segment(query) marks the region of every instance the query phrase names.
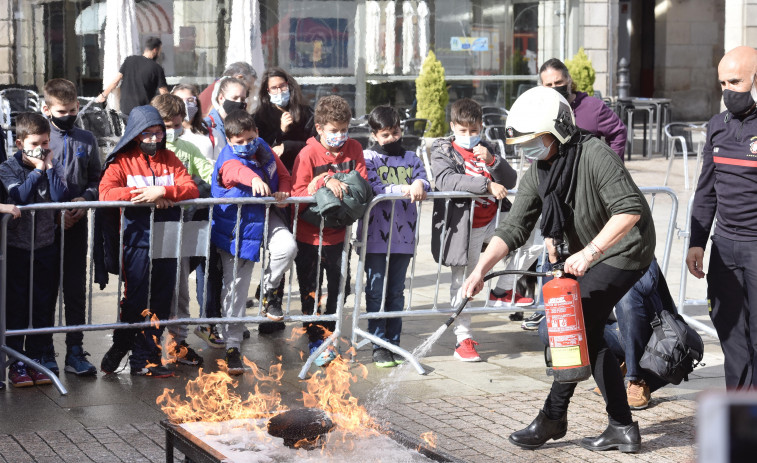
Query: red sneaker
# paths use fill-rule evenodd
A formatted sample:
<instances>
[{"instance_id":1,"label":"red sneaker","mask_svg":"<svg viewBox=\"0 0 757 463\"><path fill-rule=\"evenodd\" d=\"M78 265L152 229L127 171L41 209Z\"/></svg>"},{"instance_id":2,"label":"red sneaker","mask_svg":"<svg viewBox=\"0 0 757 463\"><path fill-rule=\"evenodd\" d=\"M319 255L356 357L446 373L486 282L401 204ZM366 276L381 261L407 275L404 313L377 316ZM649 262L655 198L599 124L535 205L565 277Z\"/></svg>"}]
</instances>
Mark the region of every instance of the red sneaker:
<instances>
[{"instance_id":1,"label":"red sneaker","mask_svg":"<svg viewBox=\"0 0 757 463\"><path fill-rule=\"evenodd\" d=\"M41 371L35 369L27 366L27 371L29 375L33 381L35 385L47 385L52 384L51 378L46 374Z\"/></svg>"},{"instance_id":2,"label":"red sneaker","mask_svg":"<svg viewBox=\"0 0 757 463\"><path fill-rule=\"evenodd\" d=\"M512 298L512 290L505 291L504 295L498 296L495 293L493 289L489 296L489 305L496 307L500 307L509 306L511 302ZM521 295L516 292L515 295L515 301L514 305L519 307L530 306L534 304L534 299L526 297Z\"/></svg>"},{"instance_id":3,"label":"red sneaker","mask_svg":"<svg viewBox=\"0 0 757 463\"><path fill-rule=\"evenodd\" d=\"M33 379L31 377L28 373L28 371L24 363L20 362L16 362L10 366L8 374L8 378L10 383L15 387L29 387L34 385Z\"/></svg>"},{"instance_id":4,"label":"red sneaker","mask_svg":"<svg viewBox=\"0 0 757 463\"><path fill-rule=\"evenodd\" d=\"M477 352L475 346L479 344L473 339L469 338L464 340L457 345L454 353L454 357L459 360L466 362L478 362L482 360Z\"/></svg>"}]
</instances>

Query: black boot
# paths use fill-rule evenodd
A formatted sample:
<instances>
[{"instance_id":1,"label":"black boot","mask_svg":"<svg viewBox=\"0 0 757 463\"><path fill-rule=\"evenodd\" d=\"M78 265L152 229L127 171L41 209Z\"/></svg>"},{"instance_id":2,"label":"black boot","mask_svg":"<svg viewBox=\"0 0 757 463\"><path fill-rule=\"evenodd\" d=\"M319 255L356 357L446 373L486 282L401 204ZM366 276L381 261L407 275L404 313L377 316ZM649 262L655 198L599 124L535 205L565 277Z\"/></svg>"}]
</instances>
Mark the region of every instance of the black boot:
<instances>
[{"instance_id":1,"label":"black boot","mask_svg":"<svg viewBox=\"0 0 757 463\"><path fill-rule=\"evenodd\" d=\"M583 438L580 443L582 447L593 451L617 449L625 453L634 453L638 451L641 443L641 439L638 422L633 422L632 424L624 426L617 426L610 423L605 430L599 437Z\"/></svg>"},{"instance_id":2,"label":"black boot","mask_svg":"<svg viewBox=\"0 0 757 463\"><path fill-rule=\"evenodd\" d=\"M537 449L550 439L556 440L565 436L567 429L567 414L563 415L560 419L554 420L548 418L544 411L540 410L539 414L529 426L513 433L509 437L509 441L513 444L526 449Z\"/></svg>"}]
</instances>

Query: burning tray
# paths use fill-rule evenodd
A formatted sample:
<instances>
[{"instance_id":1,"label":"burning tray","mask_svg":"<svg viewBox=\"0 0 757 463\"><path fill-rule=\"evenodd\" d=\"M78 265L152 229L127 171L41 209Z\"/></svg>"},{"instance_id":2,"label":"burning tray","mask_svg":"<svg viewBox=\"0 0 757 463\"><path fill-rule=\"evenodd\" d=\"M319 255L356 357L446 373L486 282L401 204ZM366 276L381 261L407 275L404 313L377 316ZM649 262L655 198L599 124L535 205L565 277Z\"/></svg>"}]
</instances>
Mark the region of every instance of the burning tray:
<instances>
[{"instance_id":1,"label":"burning tray","mask_svg":"<svg viewBox=\"0 0 757 463\"><path fill-rule=\"evenodd\" d=\"M323 450L292 449L285 446L282 439L274 437L260 431L265 428L265 420L240 419L217 423L195 422L177 425L165 420L160 423L166 432L166 462L173 462L175 448L182 452L190 463L317 462L340 461L353 461L359 456L361 463L377 461L418 463L431 461L446 462L456 462L461 461L432 448L426 444L396 431L385 429L381 433L355 438L339 434L338 429L333 432Z\"/></svg>"}]
</instances>

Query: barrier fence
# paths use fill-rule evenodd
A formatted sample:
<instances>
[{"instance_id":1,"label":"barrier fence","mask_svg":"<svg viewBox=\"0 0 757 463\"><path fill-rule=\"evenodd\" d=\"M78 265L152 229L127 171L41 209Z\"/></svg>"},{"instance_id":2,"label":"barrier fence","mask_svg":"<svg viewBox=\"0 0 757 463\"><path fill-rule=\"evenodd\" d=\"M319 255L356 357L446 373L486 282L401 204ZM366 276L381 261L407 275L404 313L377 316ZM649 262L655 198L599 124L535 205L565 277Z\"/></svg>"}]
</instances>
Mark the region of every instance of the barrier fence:
<instances>
[{"instance_id":1,"label":"barrier fence","mask_svg":"<svg viewBox=\"0 0 757 463\"><path fill-rule=\"evenodd\" d=\"M138 323L122 323L119 319L119 304L122 294L123 275L119 272L114 306L116 314L114 323L93 323L94 266L92 257L94 253L94 210L105 208L119 208L120 227L119 232L119 268L122 269L125 224L124 217L126 209L138 207L150 208L150 235L148 255L150 259L167 258L205 257L207 262L211 252L210 228L213 218L213 204L257 204L266 206L264 241L263 247L268 250L267 233L270 214L276 203L272 198L245 198L223 199L214 198L185 201L177 204L185 208L208 209L208 220L197 221L156 222L154 205L134 205L129 202L83 202L52 204L38 204L20 207L24 211L56 210L62 215L66 209L88 209L88 239L89 269L88 273L86 323L81 325L65 326L63 318L62 277L58 283L58 313L56 326L37 328L31 327L31 317L27 329L6 330L6 284L0 285L0 364L6 366L6 356L26 362L32 361L6 345L6 336L109 330L123 328L149 328L153 323L148 320ZM470 227L478 196L466 193L437 192L428 194L428 201L418 202L418 219L415 231L416 244L409 271L406 304L403 311L385 312L386 279L382 293L382 304L379 312L364 313L363 306L365 247L367 232L366 226L354 242L359 259L355 273L355 299L353 312L351 342L357 349L370 342L381 345L406 358L420 374L425 372L419 362L405 350L386 343L360 328L359 321L375 318L434 316L447 315L454 310L450 305L438 303L438 294L442 279L447 273L440 264L436 264L433 307L426 309L414 309L413 297L418 255L424 210L432 200L445 200L447 209L453 199L471 199ZM294 266L287 271L289 276L283 306L285 323L324 322L336 322L335 330L319 348L308 357L299 374L299 378L305 378L314 360L326 349L335 344L343 331L343 324L346 316L345 303L351 243L349 238L352 232L348 226L343 247L338 301L335 315L305 315L292 313ZM250 323L257 324L269 321L262 313L262 293L258 303L257 316L215 318L205 316L208 300L208 271L202 281L204 294L199 317L160 320L160 326L238 323ZM659 195L669 197L671 204L669 217L665 226L657 226L658 234L665 229L665 243L662 254L661 267L664 273L668 268L678 206L677 196L669 187L641 188L644 194L653 198ZM7 228L11 217L5 214L0 225L0 250L2 257L0 264L0 281L5 281L7 270ZM470 304L465 311L469 313L488 313L522 311L523 307L509 306L499 309L486 304ZM373 200L364 216L365 224L375 206L386 201L392 201L391 223L394 218L394 207L398 199L407 199L398 195L379 195ZM291 198L285 202L298 212L304 205L314 202L313 198ZM317 307L321 291L321 243L318 250L318 267L315 299ZM66 390L57 377L42 366L30 363L34 367L50 375L59 391L65 395ZM261 252L260 281L262 282L269 252ZM527 310L542 309L539 281L535 293L536 303ZM174 292L179 290L180 269L177 264ZM60 250L61 270L65 248L62 243ZM236 223L238 229L242 209L238 207ZM32 287L28 309L31 316L33 292ZM295 219L292 226L295 237L299 220ZM4 367L0 373L0 380L5 381L6 371ZM178 303L175 297L172 305L175 310ZM517 196L517 191L511 191L509 197ZM391 247L391 230L387 241ZM234 267L236 271L238 260L235 256Z\"/></svg>"}]
</instances>

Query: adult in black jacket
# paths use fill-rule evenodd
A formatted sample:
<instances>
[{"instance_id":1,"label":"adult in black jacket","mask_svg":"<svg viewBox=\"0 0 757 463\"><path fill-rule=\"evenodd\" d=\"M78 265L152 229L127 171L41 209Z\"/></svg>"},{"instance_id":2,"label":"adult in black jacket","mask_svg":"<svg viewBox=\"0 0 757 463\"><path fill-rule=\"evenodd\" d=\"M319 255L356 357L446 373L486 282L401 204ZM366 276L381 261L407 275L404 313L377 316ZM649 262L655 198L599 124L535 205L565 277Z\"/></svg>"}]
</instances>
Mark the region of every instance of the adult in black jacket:
<instances>
[{"instance_id":1,"label":"adult in black jacket","mask_svg":"<svg viewBox=\"0 0 757 463\"><path fill-rule=\"evenodd\" d=\"M710 317L719 337L724 355L725 383L728 389L753 388L757 387L757 354L754 349L757 343L757 117L755 77L757 70L757 49L743 46L729 51L721 60L718 67L718 78L727 110L713 117L709 122L706 143L703 149L703 163L693 205L690 246L686 261L690 272L697 278L704 278L703 256L714 218L718 217L713 234L707 282L708 286L707 294L711 304Z\"/></svg>"},{"instance_id":2,"label":"adult in black jacket","mask_svg":"<svg viewBox=\"0 0 757 463\"><path fill-rule=\"evenodd\" d=\"M305 102L300 87L293 77L281 68L274 67L266 70L262 77L259 95L259 105L254 115L259 134L280 158L289 171L293 169L294 161L300 151L306 144L307 139L316 134L314 124L312 108Z\"/></svg>"}]
</instances>

